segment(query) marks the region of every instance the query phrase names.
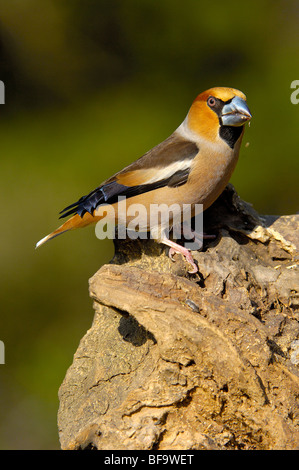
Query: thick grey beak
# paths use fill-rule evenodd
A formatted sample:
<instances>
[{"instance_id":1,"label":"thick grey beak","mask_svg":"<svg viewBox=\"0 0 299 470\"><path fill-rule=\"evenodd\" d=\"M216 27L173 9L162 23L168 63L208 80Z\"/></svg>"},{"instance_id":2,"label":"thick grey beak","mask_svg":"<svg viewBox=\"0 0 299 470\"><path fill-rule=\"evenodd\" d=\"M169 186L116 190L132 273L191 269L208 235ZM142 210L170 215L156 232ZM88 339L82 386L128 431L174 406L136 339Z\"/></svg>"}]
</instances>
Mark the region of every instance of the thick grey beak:
<instances>
[{"instance_id":1,"label":"thick grey beak","mask_svg":"<svg viewBox=\"0 0 299 470\"><path fill-rule=\"evenodd\" d=\"M230 103L224 105L222 110L221 117L223 125L228 126L240 126L251 119L251 114L246 102L242 98L235 96Z\"/></svg>"}]
</instances>

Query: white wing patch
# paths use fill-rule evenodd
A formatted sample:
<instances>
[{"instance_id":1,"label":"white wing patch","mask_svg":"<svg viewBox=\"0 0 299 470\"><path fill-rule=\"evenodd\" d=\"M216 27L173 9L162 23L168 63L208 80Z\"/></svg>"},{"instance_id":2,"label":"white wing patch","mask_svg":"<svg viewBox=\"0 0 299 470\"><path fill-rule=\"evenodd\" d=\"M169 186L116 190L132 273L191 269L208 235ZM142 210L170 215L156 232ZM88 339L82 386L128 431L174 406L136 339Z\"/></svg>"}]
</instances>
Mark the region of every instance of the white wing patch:
<instances>
[{"instance_id":1,"label":"white wing patch","mask_svg":"<svg viewBox=\"0 0 299 470\"><path fill-rule=\"evenodd\" d=\"M192 160L188 159L178 161L166 166L166 167L162 168L158 166L154 176L149 177L148 179L144 180L143 184L148 184L153 183L169 178L177 172L180 171L188 169L191 167Z\"/></svg>"}]
</instances>

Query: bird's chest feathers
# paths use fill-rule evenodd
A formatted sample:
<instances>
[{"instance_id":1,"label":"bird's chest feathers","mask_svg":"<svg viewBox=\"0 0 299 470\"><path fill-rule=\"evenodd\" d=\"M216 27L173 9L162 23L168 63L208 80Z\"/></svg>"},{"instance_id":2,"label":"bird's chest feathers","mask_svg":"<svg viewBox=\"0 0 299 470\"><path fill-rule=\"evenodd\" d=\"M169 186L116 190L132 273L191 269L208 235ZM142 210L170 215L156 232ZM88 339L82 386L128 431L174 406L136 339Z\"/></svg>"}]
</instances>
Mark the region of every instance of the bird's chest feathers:
<instances>
[{"instance_id":1,"label":"bird's chest feathers","mask_svg":"<svg viewBox=\"0 0 299 470\"><path fill-rule=\"evenodd\" d=\"M207 200L207 205L210 205L220 194L228 183L236 165L238 158L238 153L237 149L230 149L229 147L216 151L208 147L206 148L202 148L199 154L195 158L193 164L193 168L190 173L190 184L196 184L199 200Z\"/></svg>"}]
</instances>

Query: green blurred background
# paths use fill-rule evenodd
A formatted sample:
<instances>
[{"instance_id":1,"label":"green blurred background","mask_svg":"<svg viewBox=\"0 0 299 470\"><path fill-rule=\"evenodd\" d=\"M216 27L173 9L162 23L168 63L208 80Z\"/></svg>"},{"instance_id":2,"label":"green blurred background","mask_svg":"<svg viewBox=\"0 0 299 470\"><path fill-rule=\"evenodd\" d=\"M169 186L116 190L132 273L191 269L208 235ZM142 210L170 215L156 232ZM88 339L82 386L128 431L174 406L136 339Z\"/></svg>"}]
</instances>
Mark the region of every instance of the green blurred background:
<instances>
[{"instance_id":1,"label":"green blurred background","mask_svg":"<svg viewBox=\"0 0 299 470\"><path fill-rule=\"evenodd\" d=\"M67 234L35 251L35 243L58 225L58 212L165 138L180 124L197 94L211 86L230 86L241 89L246 95L253 115L251 126L247 127L239 162L232 180L241 197L252 203L259 212L270 214L288 214L298 211L298 125L299 107L290 102L291 82L298 79L299 25L298 2L281 0L222 1L130 0L0 0L0 79L5 83L6 103L0 107L0 165L2 212L1 235L1 313L0 336L6 347L6 364L0 366L0 449L58 449L59 445L56 421L58 405L57 393L80 339L91 325L93 316L92 303L88 295L88 280L113 254L113 242L96 240L93 227Z\"/></svg>"}]
</instances>

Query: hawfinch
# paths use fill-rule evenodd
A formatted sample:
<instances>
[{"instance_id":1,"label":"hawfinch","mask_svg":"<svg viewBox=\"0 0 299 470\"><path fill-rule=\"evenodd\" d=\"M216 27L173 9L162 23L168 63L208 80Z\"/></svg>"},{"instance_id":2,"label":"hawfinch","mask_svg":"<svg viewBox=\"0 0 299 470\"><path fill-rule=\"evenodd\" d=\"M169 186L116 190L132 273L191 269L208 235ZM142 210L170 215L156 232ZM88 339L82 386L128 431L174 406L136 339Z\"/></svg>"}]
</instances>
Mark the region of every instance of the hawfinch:
<instances>
[{"instance_id":1,"label":"hawfinch","mask_svg":"<svg viewBox=\"0 0 299 470\"><path fill-rule=\"evenodd\" d=\"M127 210L132 204L140 204L147 209L146 213L150 214L150 206L163 203L169 206L173 204L181 211L184 204L194 205L201 204L202 210L207 209L220 195L228 183L237 162L241 143L244 132L244 124L251 119L251 114L246 102L246 96L240 91L232 88L214 87L200 94L194 101L184 121L167 139L150 150L137 160L114 175L88 194L63 210L61 218L71 216L65 223L37 243L36 247L69 230L85 226L103 219L103 207L113 206L114 224L118 224L120 220L120 206L125 202ZM195 273L198 269L192 257L190 250L170 240L162 223L152 226L147 216L141 224L141 229L149 232L153 239L170 247L170 256L174 253L181 253L192 266L191 272Z\"/></svg>"}]
</instances>

